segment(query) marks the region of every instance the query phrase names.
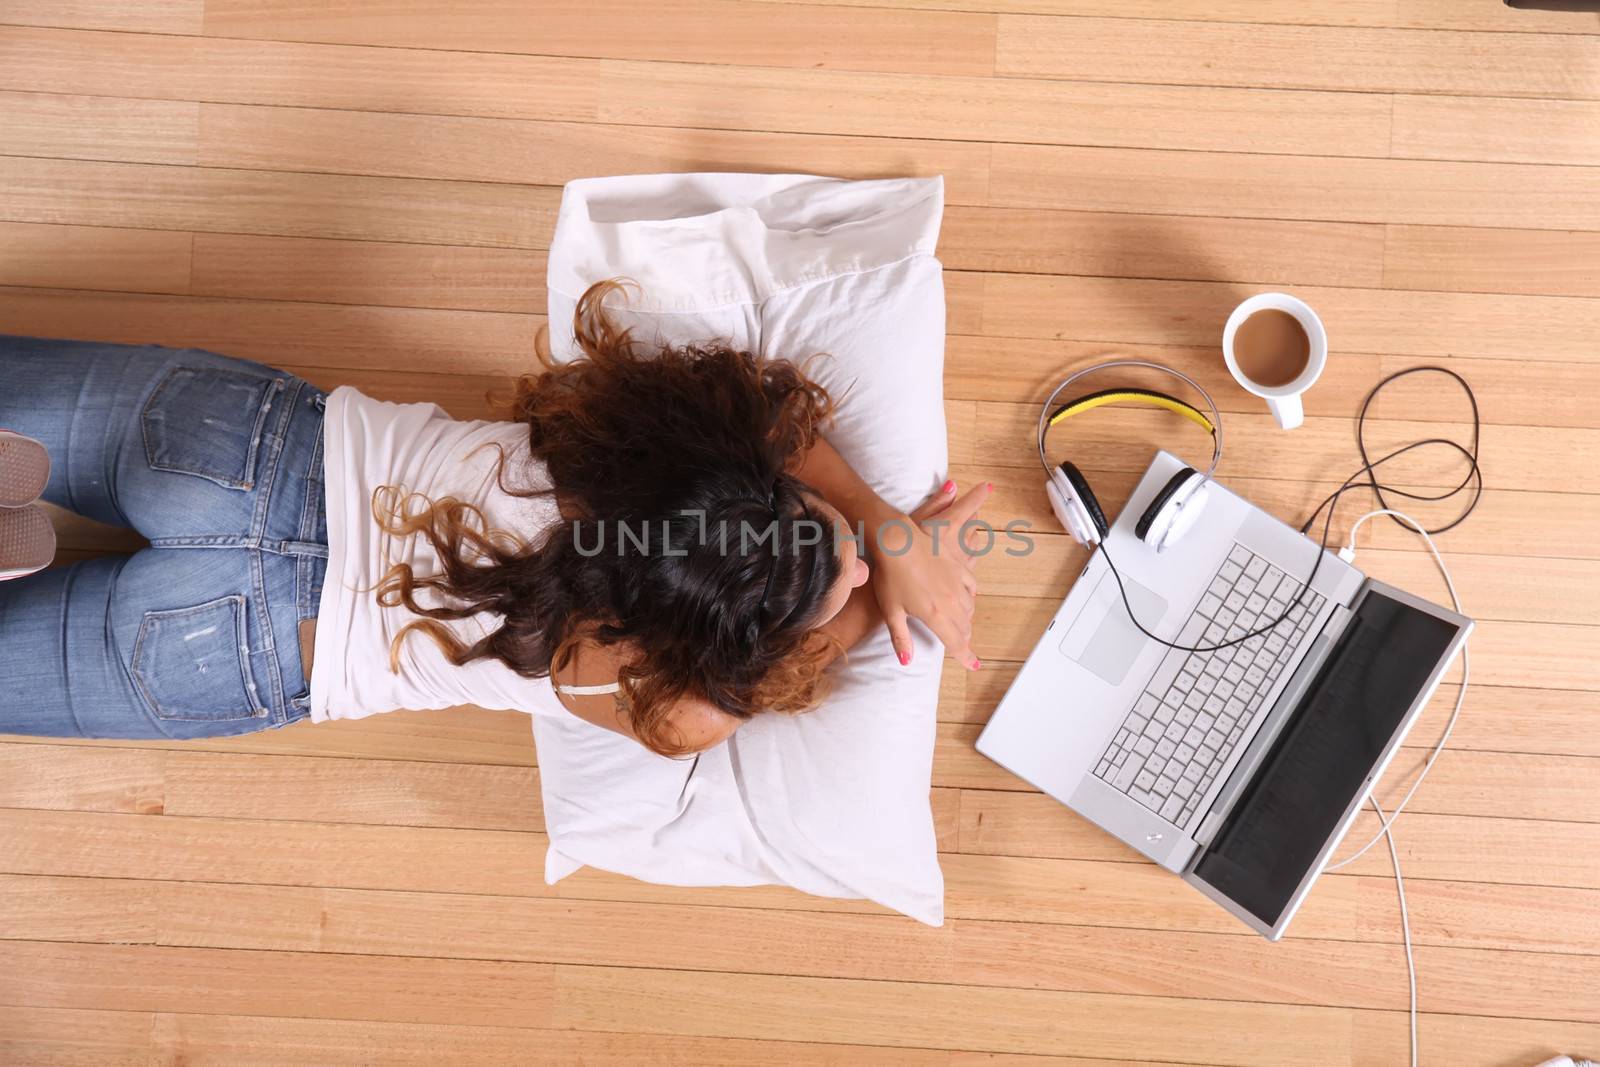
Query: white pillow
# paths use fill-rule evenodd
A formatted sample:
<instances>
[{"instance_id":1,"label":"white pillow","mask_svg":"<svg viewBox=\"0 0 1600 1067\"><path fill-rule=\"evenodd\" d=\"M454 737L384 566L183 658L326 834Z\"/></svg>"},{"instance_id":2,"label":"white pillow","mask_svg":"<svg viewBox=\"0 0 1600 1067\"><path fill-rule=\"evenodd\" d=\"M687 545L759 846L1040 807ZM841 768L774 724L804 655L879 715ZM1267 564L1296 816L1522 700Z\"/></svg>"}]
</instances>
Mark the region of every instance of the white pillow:
<instances>
[{"instance_id":1,"label":"white pillow","mask_svg":"<svg viewBox=\"0 0 1600 1067\"><path fill-rule=\"evenodd\" d=\"M678 342L720 338L764 356L798 358L827 353L810 371L840 402L828 439L884 498L909 510L945 478L947 458L942 386L945 311L941 267L933 255L942 209L942 178L855 182L791 175L693 174L591 179L567 185L549 259L549 308L553 351L570 355L574 301L592 281L628 275L642 287L619 318L644 338ZM882 631L852 651L823 707L802 716L759 715L699 759L671 760L569 714L550 692L533 717L550 844L545 877L552 883L586 864L653 882L681 885L785 884L817 895L869 898L932 925L943 922L943 888L929 799L942 649L927 630L915 626L914 663L902 668Z\"/></svg>"}]
</instances>

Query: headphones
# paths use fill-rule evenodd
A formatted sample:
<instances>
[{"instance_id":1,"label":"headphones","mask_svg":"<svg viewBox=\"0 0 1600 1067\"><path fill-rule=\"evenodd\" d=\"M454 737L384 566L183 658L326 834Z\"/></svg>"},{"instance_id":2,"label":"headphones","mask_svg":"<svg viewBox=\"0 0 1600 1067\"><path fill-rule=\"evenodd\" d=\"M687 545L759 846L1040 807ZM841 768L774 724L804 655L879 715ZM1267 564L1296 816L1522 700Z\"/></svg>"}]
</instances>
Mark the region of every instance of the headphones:
<instances>
[{"instance_id":1,"label":"headphones","mask_svg":"<svg viewBox=\"0 0 1600 1067\"><path fill-rule=\"evenodd\" d=\"M1212 440L1212 459L1204 474L1186 465L1159 490L1135 524L1135 537L1160 552L1178 542L1195 525L1209 497L1209 484L1222 456L1220 414L1211 396L1190 377L1172 368L1143 360L1116 360L1097 364L1076 372L1057 385L1041 408L1037 433L1038 456L1047 476L1046 490L1053 512L1066 530L1078 543L1090 548L1100 545L1110 528L1104 512L1083 473L1069 460L1053 466L1046 458L1045 444L1049 430L1057 423L1105 404L1131 402L1165 409L1185 417L1207 431ZM1085 376L1112 369L1131 367L1155 370L1186 383L1203 397L1211 413L1209 417L1191 404L1164 393L1141 389L1111 389L1084 395L1057 408L1053 406L1060 395Z\"/></svg>"}]
</instances>

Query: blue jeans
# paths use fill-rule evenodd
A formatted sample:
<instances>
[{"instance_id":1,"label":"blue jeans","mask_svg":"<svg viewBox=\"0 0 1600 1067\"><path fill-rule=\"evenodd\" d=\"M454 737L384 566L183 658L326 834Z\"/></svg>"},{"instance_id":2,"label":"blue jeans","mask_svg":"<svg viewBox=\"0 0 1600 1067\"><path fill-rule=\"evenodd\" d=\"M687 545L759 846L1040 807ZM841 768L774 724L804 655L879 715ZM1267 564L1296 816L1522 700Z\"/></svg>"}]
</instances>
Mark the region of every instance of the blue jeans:
<instances>
[{"instance_id":1,"label":"blue jeans","mask_svg":"<svg viewBox=\"0 0 1600 1067\"><path fill-rule=\"evenodd\" d=\"M309 689L299 656L298 623L316 615L327 558L322 446L324 394L302 379L260 364L200 351L0 336L0 426L40 439L49 450L53 464L44 499L88 517L137 530L151 545L133 554L93 559L0 584L0 734L114 738L197 738L244 733L287 724L309 716Z\"/></svg>"}]
</instances>

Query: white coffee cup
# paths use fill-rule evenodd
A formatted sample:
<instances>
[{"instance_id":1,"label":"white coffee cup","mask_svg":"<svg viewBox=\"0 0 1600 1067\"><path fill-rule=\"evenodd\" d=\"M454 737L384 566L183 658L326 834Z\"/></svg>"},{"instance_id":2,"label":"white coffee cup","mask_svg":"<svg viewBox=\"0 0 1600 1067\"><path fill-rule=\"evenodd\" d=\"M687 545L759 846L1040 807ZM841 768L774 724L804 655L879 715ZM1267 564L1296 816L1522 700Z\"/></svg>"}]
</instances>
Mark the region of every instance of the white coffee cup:
<instances>
[{"instance_id":1,"label":"white coffee cup","mask_svg":"<svg viewBox=\"0 0 1600 1067\"><path fill-rule=\"evenodd\" d=\"M1301 395L1317 381L1327 361L1328 344L1325 327L1314 311L1301 300L1284 293L1263 293L1249 298L1236 307L1226 322L1222 342L1224 358L1231 374L1245 390L1265 400L1280 429L1292 429L1301 425L1304 417ZM1302 372L1286 385L1266 386L1257 383L1241 372L1234 354L1234 339L1239 326L1253 314L1267 310L1282 311L1294 317L1303 329L1308 340L1308 360Z\"/></svg>"}]
</instances>

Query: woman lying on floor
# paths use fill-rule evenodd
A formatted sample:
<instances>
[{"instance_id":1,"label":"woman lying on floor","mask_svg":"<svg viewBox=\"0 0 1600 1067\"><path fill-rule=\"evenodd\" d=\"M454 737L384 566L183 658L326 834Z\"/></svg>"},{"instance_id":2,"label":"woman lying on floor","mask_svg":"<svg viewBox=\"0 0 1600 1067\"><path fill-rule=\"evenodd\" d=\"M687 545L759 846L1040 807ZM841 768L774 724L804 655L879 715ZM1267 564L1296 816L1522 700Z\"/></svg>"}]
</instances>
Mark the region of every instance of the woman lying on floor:
<instances>
[{"instance_id":1,"label":"woman lying on floor","mask_svg":"<svg viewBox=\"0 0 1600 1067\"><path fill-rule=\"evenodd\" d=\"M989 487L957 497L952 482L909 518L882 502L824 440L832 400L797 364L712 345L680 347L638 344L605 310L627 296L615 283L598 284L579 301L573 329L581 357L518 380L508 422L454 421L433 405L379 403L346 386L326 395L300 378L263 365L200 351L0 337L0 425L39 441L53 460L43 499L91 518L136 529L151 545L131 555L93 559L0 583L0 733L115 738L198 738L414 707L529 708L530 687L551 684L571 713L671 756L714 746L758 711L803 712L823 697L827 664L886 621L903 664L911 656L906 617L920 618L968 668L975 585L972 556L949 535L975 514Z\"/></svg>"}]
</instances>

